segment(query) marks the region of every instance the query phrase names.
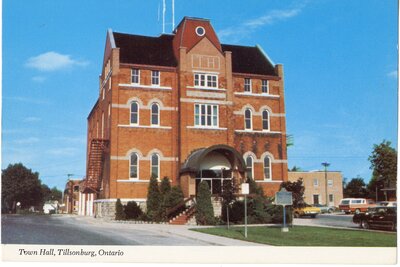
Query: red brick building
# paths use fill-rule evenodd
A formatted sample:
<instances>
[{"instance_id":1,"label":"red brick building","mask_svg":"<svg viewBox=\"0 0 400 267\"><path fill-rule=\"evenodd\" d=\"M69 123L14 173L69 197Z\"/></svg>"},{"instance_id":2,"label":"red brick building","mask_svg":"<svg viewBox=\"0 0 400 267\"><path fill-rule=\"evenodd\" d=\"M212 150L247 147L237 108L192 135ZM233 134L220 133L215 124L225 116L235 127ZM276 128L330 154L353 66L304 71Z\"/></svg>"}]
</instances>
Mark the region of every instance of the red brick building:
<instances>
[{"instance_id":1,"label":"red brick building","mask_svg":"<svg viewBox=\"0 0 400 267\"><path fill-rule=\"evenodd\" d=\"M283 70L282 65L274 65L259 46L253 47L221 44L209 20L185 17L171 34L164 34L158 37L142 36L108 31L106 41L102 71L99 80L99 97L88 117L87 177L83 191L83 198L94 200L95 215L105 216L111 212L117 198L123 201L133 200L142 203L146 200L148 183L152 174L161 179L166 175L174 185L180 184L186 198L195 194L198 183L202 180L207 180L214 195L220 193L222 179L237 179L241 183L248 177L254 179L263 189L266 195L273 195L279 188L280 183L287 180L287 160Z\"/></svg>"}]
</instances>

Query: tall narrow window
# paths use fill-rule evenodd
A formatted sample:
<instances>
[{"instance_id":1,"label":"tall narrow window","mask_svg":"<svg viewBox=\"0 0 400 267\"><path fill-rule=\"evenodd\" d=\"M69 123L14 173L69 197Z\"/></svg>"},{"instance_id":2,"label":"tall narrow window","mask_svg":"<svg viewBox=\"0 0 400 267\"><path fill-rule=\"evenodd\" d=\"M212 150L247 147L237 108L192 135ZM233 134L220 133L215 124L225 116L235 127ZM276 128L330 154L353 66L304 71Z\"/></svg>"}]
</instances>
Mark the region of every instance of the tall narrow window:
<instances>
[{"instance_id":1,"label":"tall narrow window","mask_svg":"<svg viewBox=\"0 0 400 267\"><path fill-rule=\"evenodd\" d=\"M152 71L152 85L160 85L160 72L158 71Z\"/></svg>"},{"instance_id":2,"label":"tall narrow window","mask_svg":"<svg viewBox=\"0 0 400 267\"><path fill-rule=\"evenodd\" d=\"M102 124L101 128L102 126L101 131L101 138L104 138L104 133L105 123L104 116L104 112L102 112L101 123Z\"/></svg>"},{"instance_id":3,"label":"tall narrow window","mask_svg":"<svg viewBox=\"0 0 400 267\"><path fill-rule=\"evenodd\" d=\"M246 166L247 178L254 179L253 170L253 158L250 156L249 155L246 159Z\"/></svg>"},{"instance_id":4,"label":"tall narrow window","mask_svg":"<svg viewBox=\"0 0 400 267\"><path fill-rule=\"evenodd\" d=\"M245 92L249 92L253 91L251 89L251 79L249 78L245 78L244 81L244 90Z\"/></svg>"},{"instance_id":5,"label":"tall narrow window","mask_svg":"<svg viewBox=\"0 0 400 267\"><path fill-rule=\"evenodd\" d=\"M218 127L218 105L200 104L195 104L194 116L194 120L195 126L214 127Z\"/></svg>"},{"instance_id":6,"label":"tall narrow window","mask_svg":"<svg viewBox=\"0 0 400 267\"><path fill-rule=\"evenodd\" d=\"M269 87L268 80L262 80L262 93L267 93L269 92L269 88L267 87Z\"/></svg>"},{"instance_id":7,"label":"tall narrow window","mask_svg":"<svg viewBox=\"0 0 400 267\"><path fill-rule=\"evenodd\" d=\"M264 179L269 180L273 179L272 178L271 171L271 158L267 156L264 159Z\"/></svg>"},{"instance_id":8,"label":"tall narrow window","mask_svg":"<svg viewBox=\"0 0 400 267\"><path fill-rule=\"evenodd\" d=\"M158 104L155 103L151 105L151 125L159 125L159 108Z\"/></svg>"},{"instance_id":9,"label":"tall narrow window","mask_svg":"<svg viewBox=\"0 0 400 267\"><path fill-rule=\"evenodd\" d=\"M131 72L131 83L134 84L139 84L140 78L140 74L139 69L132 69Z\"/></svg>"},{"instance_id":10,"label":"tall narrow window","mask_svg":"<svg viewBox=\"0 0 400 267\"><path fill-rule=\"evenodd\" d=\"M154 176L155 178L159 178L159 158L158 154L154 153L153 155L152 153L151 160L151 174L152 178Z\"/></svg>"},{"instance_id":11,"label":"tall narrow window","mask_svg":"<svg viewBox=\"0 0 400 267\"><path fill-rule=\"evenodd\" d=\"M131 103L130 118L130 123L133 125L138 125L139 123L139 113L138 104L137 102L133 102Z\"/></svg>"},{"instance_id":12,"label":"tall narrow window","mask_svg":"<svg viewBox=\"0 0 400 267\"><path fill-rule=\"evenodd\" d=\"M245 112L245 130L251 130L252 128L252 113L250 109L246 109Z\"/></svg>"},{"instance_id":13,"label":"tall narrow window","mask_svg":"<svg viewBox=\"0 0 400 267\"><path fill-rule=\"evenodd\" d=\"M129 177L132 179L138 179L139 176L138 175L139 166L138 161L138 155L136 153L132 153L130 156L130 172Z\"/></svg>"},{"instance_id":14,"label":"tall narrow window","mask_svg":"<svg viewBox=\"0 0 400 267\"><path fill-rule=\"evenodd\" d=\"M267 110L263 110L262 113L262 129L265 130L269 130L269 112Z\"/></svg>"}]
</instances>

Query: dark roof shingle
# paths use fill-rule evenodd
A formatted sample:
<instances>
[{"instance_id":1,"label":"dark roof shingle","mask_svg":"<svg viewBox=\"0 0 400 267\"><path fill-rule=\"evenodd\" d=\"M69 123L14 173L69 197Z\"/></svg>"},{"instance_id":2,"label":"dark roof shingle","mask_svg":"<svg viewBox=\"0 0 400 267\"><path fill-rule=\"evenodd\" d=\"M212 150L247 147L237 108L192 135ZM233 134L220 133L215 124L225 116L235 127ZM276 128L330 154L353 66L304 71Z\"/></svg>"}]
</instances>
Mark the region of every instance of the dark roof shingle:
<instances>
[{"instance_id":1,"label":"dark roof shingle","mask_svg":"<svg viewBox=\"0 0 400 267\"><path fill-rule=\"evenodd\" d=\"M120 48L120 63L126 63L161 66L175 67L178 65L174 55L172 45L173 35L162 35L159 37L152 37L126 34L114 32L113 34L115 39L116 47Z\"/></svg>"},{"instance_id":2,"label":"dark roof shingle","mask_svg":"<svg viewBox=\"0 0 400 267\"><path fill-rule=\"evenodd\" d=\"M232 45L222 44L222 51L232 51L232 71L238 73L254 74L267 75L277 76L275 69L273 65L257 47L253 47Z\"/></svg>"},{"instance_id":3,"label":"dark roof shingle","mask_svg":"<svg viewBox=\"0 0 400 267\"><path fill-rule=\"evenodd\" d=\"M177 61L174 54L173 47L173 41L174 35L162 35L158 37L151 37L113 32L116 47L120 48L120 62L125 63L160 66L175 67L177 66ZM222 44L222 51L232 51L232 71L238 73L252 74L269 75L276 76L275 69L271 62L266 57L257 47L253 47L232 45Z\"/></svg>"}]
</instances>

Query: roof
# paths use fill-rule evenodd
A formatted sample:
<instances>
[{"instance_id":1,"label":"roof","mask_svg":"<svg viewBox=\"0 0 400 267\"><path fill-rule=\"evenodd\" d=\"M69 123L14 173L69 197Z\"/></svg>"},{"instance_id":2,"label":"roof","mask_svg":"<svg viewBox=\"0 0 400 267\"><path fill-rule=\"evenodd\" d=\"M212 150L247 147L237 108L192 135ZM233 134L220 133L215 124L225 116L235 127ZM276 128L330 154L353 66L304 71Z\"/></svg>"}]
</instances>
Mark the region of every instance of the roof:
<instances>
[{"instance_id":1,"label":"roof","mask_svg":"<svg viewBox=\"0 0 400 267\"><path fill-rule=\"evenodd\" d=\"M258 47L254 47L233 45L222 44L222 51L232 51L232 71L238 73L255 74L266 75L277 76L275 69L272 63L267 59L263 53Z\"/></svg>"},{"instance_id":2,"label":"roof","mask_svg":"<svg viewBox=\"0 0 400 267\"><path fill-rule=\"evenodd\" d=\"M116 47L120 48L120 62L125 63L156 66L177 67L178 63L174 55L173 46L173 40L175 35L164 34L157 37L153 37L113 32ZM253 74L277 76L274 66L259 47L255 46L254 47L222 44L222 51L232 51L232 70L234 73Z\"/></svg>"},{"instance_id":3,"label":"roof","mask_svg":"<svg viewBox=\"0 0 400 267\"><path fill-rule=\"evenodd\" d=\"M158 37L152 37L120 33L114 32L113 34L115 39L116 47L120 48L120 63L128 63L148 65L164 66L171 67L176 67L177 63L173 51L172 41L174 36L172 35L162 35Z\"/></svg>"}]
</instances>

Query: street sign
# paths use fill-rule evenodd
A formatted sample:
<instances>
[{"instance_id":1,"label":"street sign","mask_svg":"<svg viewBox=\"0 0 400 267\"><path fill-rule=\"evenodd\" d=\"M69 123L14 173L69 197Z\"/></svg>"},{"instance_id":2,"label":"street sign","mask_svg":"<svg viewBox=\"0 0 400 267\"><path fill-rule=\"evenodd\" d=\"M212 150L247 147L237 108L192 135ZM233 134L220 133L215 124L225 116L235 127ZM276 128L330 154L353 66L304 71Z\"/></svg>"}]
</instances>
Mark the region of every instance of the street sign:
<instances>
[{"instance_id":1,"label":"street sign","mask_svg":"<svg viewBox=\"0 0 400 267\"><path fill-rule=\"evenodd\" d=\"M275 194L275 204L278 205L284 205L282 206L292 205L293 203L292 196L292 192L285 191L287 190L283 188L283 189Z\"/></svg>"},{"instance_id":2,"label":"street sign","mask_svg":"<svg viewBox=\"0 0 400 267\"><path fill-rule=\"evenodd\" d=\"M245 195L249 194L249 184L247 183L243 183L242 185L241 183L241 188L242 194L246 194Z\"/></svg>"},{"instance_id":3,"label":"street sign","mask_svg":"<svg viewBox=\"0 0 400 267\"><path fill-rule=\"evenodd\" d=\"M278 205L282 205L283 207L283 223L282 232L288 232L289 230L286 226L286 211L285 206L291 205L293 204L292 193L293 192L289 192L284 188L282 188L281 191L280 191L275 194L275 204Z\"/></svg>"}]
</instances>

